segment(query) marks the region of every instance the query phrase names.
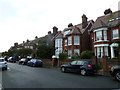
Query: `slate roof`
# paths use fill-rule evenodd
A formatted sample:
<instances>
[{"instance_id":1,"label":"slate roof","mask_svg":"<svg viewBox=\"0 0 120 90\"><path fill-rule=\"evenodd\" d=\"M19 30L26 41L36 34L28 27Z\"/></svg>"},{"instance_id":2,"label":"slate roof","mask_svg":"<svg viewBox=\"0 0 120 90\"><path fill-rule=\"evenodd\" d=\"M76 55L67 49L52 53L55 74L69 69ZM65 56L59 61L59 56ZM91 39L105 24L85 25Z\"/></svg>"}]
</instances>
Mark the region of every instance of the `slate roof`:
<instances>
[{"instance_id":1,"label":"slate roof","mask_svg":"<svg viewBox=\"0 0 120 90\"><path fill-rule=\"evenodd\" d=\"M87 28L87 27L91 22L95 22L93 20L89 20L91 21L88 21L88 24L84 30L82 27L82 23L75 25L71 27L65 28L64 31L68 30L72 30L66 35L75 34L80 34L84 33L84 32Z\"/></svg>"},{"instance_id":2,"label":"slate roof","mask_svg":"<svg viewBox=\"0 0 120 90\"><path fill-rule=\"evenodd\" d=\"M98 17L95 22L91 28L91 30L92 30L103 27L112 27L116 26L120 24L120 10L115 12L114 12L111 14L106 15Z\"/></svg>"},{"instance_id":3,"label":"slate roof","mask_svg":"<svg viewBox=\"0 0 120 90\"><path fill-rule=\"evenodd\" d=\"M58 35L55 37L56 39L63 38L63 33L60 31Z\"/></svg>"}]
</instances>

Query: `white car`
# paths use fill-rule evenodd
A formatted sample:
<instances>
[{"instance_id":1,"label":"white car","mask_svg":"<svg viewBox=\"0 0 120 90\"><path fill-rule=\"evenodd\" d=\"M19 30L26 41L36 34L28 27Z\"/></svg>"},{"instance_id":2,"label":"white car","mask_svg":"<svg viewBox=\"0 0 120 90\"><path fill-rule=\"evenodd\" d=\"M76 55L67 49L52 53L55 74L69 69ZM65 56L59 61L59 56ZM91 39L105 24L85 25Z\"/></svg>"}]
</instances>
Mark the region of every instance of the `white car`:
<instances>
[{"instance_id":1,"label":"white car","mask_svg":"<svg viewBox=\"0 0 120 90\"><path fill-rule=\"evenodd\" d=\"M7 60L6 62L4 58L0 58L0 69L5 70L7 70L8 65L7 62Z\"/></svg>"}]
</instances>

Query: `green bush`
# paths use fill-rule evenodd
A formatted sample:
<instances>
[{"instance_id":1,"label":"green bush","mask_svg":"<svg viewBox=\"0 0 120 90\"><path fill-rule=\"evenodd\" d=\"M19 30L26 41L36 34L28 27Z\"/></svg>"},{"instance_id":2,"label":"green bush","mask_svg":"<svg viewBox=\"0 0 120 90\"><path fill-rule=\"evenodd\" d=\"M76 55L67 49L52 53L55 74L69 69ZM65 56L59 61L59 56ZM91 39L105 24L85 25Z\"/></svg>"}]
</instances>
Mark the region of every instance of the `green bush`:
<instances>
[{"instance_id":1,"label":"green bush","mask_svg":"<svg viewBox=\"0 0 120 90\"><path fill-rule=\"evenodd\" d=\"M90 59L94 56L94 52L92 51L85 51L81 53L80 58L83 59Z\"/></svg>"},{"instance_id":2,"label":"green bush","mask_svg":"<svg viewBox=\"0 0 120 90\"><path fill-rule=\"evenodd\" d=\"M100 70L104 67L103 66L102 64L98 64L97 67L98 70Z\"/></svg>"},{"instance_id":3,"label":"green bush","mask_svg":"<svg viewBox=\"0 0 120 90\"><path fill-rule=\"evenodd\" d=\"M67 59L68 55L67 57L67 53L60 53L59 56L59 60L63 61Z\"/></svg>"},{"instance_id":4,"label":"green bush","mask_svg":"<svg viewBox=\"0 0 120 90\"><path fill-rule=\"evenodd\" d=\"M74 55L73 54L72 59L79 59L81 57L78 55Z\"/></svg>"}]
</instances>

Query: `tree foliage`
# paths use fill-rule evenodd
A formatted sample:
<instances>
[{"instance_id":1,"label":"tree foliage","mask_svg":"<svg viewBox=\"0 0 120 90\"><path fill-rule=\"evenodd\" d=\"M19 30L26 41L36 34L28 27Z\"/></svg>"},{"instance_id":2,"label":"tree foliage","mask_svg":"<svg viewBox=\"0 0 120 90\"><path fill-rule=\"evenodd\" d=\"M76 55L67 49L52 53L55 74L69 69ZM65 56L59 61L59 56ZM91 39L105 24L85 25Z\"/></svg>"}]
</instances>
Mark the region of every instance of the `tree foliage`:
<instances>
[{"instance_id":1,"label":"tree foliage","mask_svg":"<svg viewBox=\"0 0 120 90\"><path fill-rule=\"evenodd\" d=\"M59 60L63 61L67 59L68 55L67 57L67 53L60 53L59 56Z\"/></svg>"},{"instance_id":2,"label":"tree foliage","mask_svg":"<svg viewBox=\"0 0 120 90\"><path fill-rule=\"evenodd\" d=\"M94 52L92 51L83 51L80 56L81 59L90 59L94 56Z\"/></svg>"},{"instance_id":3,"label":"tree foliage","mask_svg":"<svg viewBox=\"0 0 120 90\"><path fill-rule=\"evenodd\" d=\"M54 51L52 46L51 45L41 44L38 46L37 53L36 51L37 57L39 57L45 59L50 59L52 57L53 53L53 51Z\"/></svg>"}]
</instances>

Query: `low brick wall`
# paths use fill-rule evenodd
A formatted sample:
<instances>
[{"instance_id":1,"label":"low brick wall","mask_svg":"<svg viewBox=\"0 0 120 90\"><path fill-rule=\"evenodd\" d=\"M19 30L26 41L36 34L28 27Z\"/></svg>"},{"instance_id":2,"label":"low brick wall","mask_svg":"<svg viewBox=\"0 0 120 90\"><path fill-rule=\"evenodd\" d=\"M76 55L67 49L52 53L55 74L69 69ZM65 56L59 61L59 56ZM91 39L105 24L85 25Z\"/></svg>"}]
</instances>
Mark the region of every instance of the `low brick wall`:
<instances>
[{"instance_id":1,"label":"low brick wall","mask_svg":"<svg viewBox=\"0 0 120 90\"><path fill-rule=\"evenodd\" d=\"M120 65L120 60L107 60L107 66L109 71L111 67L115 65Z\"/></svg>"}]
</instances>

